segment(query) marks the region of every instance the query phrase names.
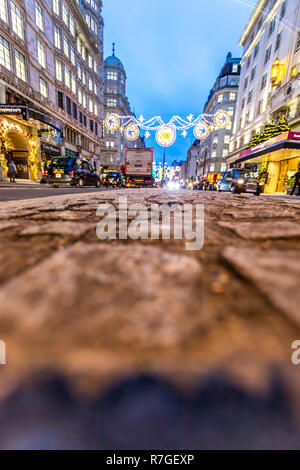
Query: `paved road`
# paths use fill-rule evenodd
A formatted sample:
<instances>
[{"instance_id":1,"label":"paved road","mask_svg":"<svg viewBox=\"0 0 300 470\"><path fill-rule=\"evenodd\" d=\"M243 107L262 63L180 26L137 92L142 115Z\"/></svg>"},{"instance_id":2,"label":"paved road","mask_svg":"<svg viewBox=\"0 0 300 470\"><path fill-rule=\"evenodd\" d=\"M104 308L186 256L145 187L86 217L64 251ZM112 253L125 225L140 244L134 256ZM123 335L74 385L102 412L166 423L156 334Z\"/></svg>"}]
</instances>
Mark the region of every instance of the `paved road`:
<instances>
[{"instance_id":1,"label":"paved road","mask_svg":"<svg viewBox=\"0 0 300 470\"><path fill-rule=\"evenodd\" d=\"M8 201L19 200L32 199L55 196L67 195L72 194L93 193L101 191L106 191L106 188L97 189L93 187L89 188L83 188L83 189L63 187L64 188L53 188L48 186L28 185L20 185L20 187L16 186L12 186L0 187L0 201Z\"/></svg>"}]
</instances>

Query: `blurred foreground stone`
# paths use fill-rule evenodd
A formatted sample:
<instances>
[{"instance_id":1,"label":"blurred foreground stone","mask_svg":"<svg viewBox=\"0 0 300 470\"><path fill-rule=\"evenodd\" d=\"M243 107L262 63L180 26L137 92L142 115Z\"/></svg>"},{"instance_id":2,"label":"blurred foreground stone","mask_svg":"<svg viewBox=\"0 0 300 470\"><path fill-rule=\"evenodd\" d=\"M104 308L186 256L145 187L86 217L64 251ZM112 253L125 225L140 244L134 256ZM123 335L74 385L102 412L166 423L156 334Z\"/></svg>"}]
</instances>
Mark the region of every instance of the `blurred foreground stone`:
<instances>
[{"instance_id":1,"label":"blurred foreground stone","mask_svg":"<svg viewBox=\"0 0 300 470\"><path fill-rule=\"evenodd\" d=\"M0 367L0 448L86 448L123 449L300 448L299 419L300 368L291 363L292 343L300 337L299 291L300 267L300 200L185 191L171 192L160 190L122 190L15 202L2 203L0 210L0 337L7 345L7 365ZM205 245L202 251L187 252L184 240L99 241L96 235L96 210L99 203L108 202L117 205L118 195L127 195L130 203L144 203L148 207L155 203L197 203L205 205Z\"/></svg>"}]
</instances>

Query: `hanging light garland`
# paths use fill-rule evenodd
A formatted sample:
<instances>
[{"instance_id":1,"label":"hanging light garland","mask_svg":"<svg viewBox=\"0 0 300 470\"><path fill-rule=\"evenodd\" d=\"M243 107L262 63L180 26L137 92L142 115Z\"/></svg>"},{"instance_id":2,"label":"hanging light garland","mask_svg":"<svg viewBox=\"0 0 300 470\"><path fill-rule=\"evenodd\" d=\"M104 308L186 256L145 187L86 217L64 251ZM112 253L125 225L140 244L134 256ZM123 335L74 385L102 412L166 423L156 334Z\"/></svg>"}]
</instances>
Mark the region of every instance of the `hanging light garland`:
<instances>
[{"instance_id":1,"label":"hanging light garland","mask_svg":"<svg viewBox=\"0 0 300 470\"><path fill-rule=\"evenodd\" d=\"M216 114L212 115L206 114L201 114L195 118L191 113L185 120L176 114L168 123L165 123L159 115L147 120L141 115L138 119L134 116L120 116L114 113L107 116L105 120L105 126L108 131L115 131L119 129L122 134L124 132L125 138L129 141L136 141L140 136L140 131L143 130L147 139L151 136L151 132L155 132L156 142L163 147L169 147L175 143L177 136L177 131L181 131L181 136L186 138L188 134L187 131L193 128L194 136L198 139L202 140L208 137L212 130L217 129L223 129L229 126L231 121L229 113L220 109Z\"/></svg>"}]
</instances>

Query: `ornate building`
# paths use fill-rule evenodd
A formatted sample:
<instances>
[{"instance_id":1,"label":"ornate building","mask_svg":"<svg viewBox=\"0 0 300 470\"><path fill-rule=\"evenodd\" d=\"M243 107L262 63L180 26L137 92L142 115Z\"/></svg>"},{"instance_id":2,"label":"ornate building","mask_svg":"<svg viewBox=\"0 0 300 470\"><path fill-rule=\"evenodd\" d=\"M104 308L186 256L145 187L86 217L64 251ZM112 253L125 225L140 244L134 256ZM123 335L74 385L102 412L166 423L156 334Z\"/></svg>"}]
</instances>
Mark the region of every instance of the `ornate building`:
<instances>
[{"instance_id":1,"label":"ornate building","mask_svg":"<svg viewBox=\"0 0 300 470\"><path fill-rule=\"evenodd\" d=\"M86 157L96 166L100 165L104 108L103 97L103 22L101 14L102 4L101 0L22 0L0 0L0 161L5 175L7 171L7 164L12 158L17 165L19 177L37 180L41 175L43 163L55 156L61 155Z\"/></svg>"},{"instance_id":2,"label":"ornate building","mask_svg":"<svg viewBox=\"0 0 300 470\"><path fill-rule=\"evenodd\" d=\"M226 158L229 152L229 143L232 132L232 122L226 129L213 129L209 136L205 140L201 141L197 140L188 152L189 169L188 174L190 178L206 178L212 182L216 182L226 168ZM227 111L233 121L235 114L240 71L240 58L232 58L231 53L228 53L225 63L210 93L204 108L204 114L214 114L221 110Z\"/></svg>"},{"instance_id":3,"label":"ornate building","mask_svg":"<svg viewBox=\"0 0 300 470\"><path fill-rule=\"evenodd\" d=\"M124 116L130 116L132 114L129 102L126 96L126 71L120 59L115 56L115 44L113 44L113 48L112 55L106 58L104 62L104 89L105 111L105 115L113 113ZM145 147L144 138L140 138L134 142L130 142L125 139L124 133L120 133L120 131L109 131L105 128L104 143L102 151L103 156L102 160L104 164L115 166L121 166L125 161L125 148L138 148Z\"/></svg>"},{"instance_id":4,"label":"ornate building","mask_svg":"<svg viewBox=\"0 0 300 470\"><path fill-rule=\"evenodd\" d=\"M237 111L232 138L230 144L230 153L227 159L228 166L248 166L263 169L267 176L266 181L265 192L282 192L286 191L289 178L295 173L299 165L300 143L300 0L259 0L243 32L239 44L244 48L243 53L240 85L238 94ZM275 132L277 137L266 139L252 139L263 132L267 123L274 127L281 124L277 129L284 129L282 123L287 121L291 132L285 125L285 132Z\"/></svg>"}]
</instances>

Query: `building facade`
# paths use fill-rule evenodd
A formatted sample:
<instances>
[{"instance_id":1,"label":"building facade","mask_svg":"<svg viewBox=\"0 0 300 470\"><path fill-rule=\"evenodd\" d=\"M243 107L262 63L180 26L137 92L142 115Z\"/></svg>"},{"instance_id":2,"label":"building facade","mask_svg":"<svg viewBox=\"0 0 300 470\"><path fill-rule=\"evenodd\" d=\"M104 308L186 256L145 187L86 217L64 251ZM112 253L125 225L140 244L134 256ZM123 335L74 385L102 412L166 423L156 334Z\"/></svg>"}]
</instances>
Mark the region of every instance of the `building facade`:
<instances>
[{"instance_id":1,"label":"building facade","mask_svg":"<svg viewBox=\"0 0 300 470\"><path fill-rule=\"evenodd\" d=\"M2 171L5 176L9 161L14 160L18 170L18 177L36 180L40 178L44 165L55 156L80 156L86 158L95 166L100 166L104 111L103 94L103 22L101 14L102 2L98 0L23 0L0 0L0 156Z\"/></svg>"},{"instance_id":2,"label":"building facade","mask_svg":"<svg viewBox=\"0 0 300 470\"><path fill-rule=\"evenodd\" d=\"M214 184L220 179L222 173L226 168L226 158L229 152L229 148L230 138L232 134L233 122L235 114L240 72L240 58L233 58L229 52L225 63L210 93L204 108L204 114L214 115L220 110L228 112L231 118L231 123L224 129L213 128L210 134L206 139L199 141L197 140L189 151L190 166L189 175L191 178L196 170L196 180L203 178Z\"/></svg>"},{"instance_id":3,"label":"building facade","mask_svg":"<svg viewBox=\"0 0 300 470\"><path fill-rule=\"evenodd\" d=\"M113 43L113 48L112 55L106 58L104 62L104 89L105 111L105 115L113 113L123 116L131 116L132 112L130 106L129 101L126 95L126 82L127 78L125 69L122 62L115 54L115 46ZM134 142L127 141L123 132L118 131L110 131L106 129L104 131L104 142L102 151L103 159L103 163L110 166L120 167L125 161L125 148L140 148L145 147L144 139L140 137L139 139Z\"/></svg>"},{"instance_id":4,"label":"building facade","mask_svg":"<svg viewBox=\"0 0 300 470\"><path fill-rule=\"evenodd\" d=\"M254 10L240 38L240 44L243 48L243 57L241 63L241 76L233 135L230 144L230 153L227 159L227 166L241 166L252 167L266 173L265 184L265 192L283 192L287 191L290 178L296 171L299 165L300 145L300 0L260 0ZM283 122L287 122L290 129L286 128L284 132L269 139L255 140L257 136L262 135L266 125L276 126Z\"/></svg>"}]
</instances>

